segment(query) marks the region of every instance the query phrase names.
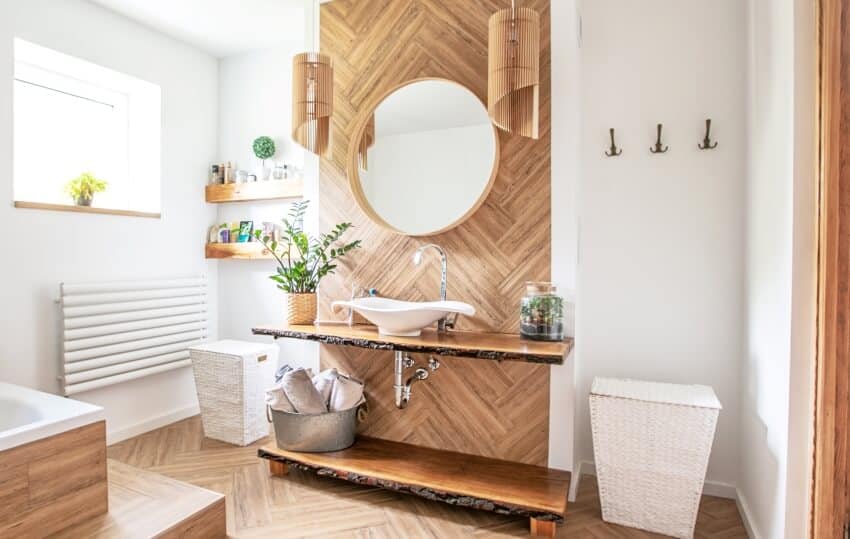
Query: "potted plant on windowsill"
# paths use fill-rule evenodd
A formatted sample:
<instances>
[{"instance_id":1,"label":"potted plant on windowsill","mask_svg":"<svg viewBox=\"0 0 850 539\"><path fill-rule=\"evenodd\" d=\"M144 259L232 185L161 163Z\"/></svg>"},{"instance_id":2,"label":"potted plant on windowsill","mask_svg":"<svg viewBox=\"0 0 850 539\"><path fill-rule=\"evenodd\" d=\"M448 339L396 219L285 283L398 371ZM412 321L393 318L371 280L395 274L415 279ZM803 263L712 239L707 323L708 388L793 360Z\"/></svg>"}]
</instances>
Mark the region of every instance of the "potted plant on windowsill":
<instances>
[{"instance_id":1,"label":"potted plant on windowsill","mask_svg":"<svg viewBox=\"0 0 850 539\"><path fill-rule=\"evenodd\" d=\"M92 204L94 194L105 191L108 185L107 182L99 179L89 172L85 172L68 182L65 186L65 191L74 201L76 205L88 207Z\"/></svg>"},{"instance_id":2,"label":"potted plant on windowsill","mask_svg":"<svg viewBox=\"0 0 850 539\"><path fill-rule=\"evenodd\" d=\"M335 272L338 260L360 247L361 239L346 243L339 241L347 230L353 226L350 222L337 224L332 231L314 238L303 231L303 219L310 201L294 202L287 217L282 220L283 225L279 241L276 241L262 230L255 231L254 236L274 257L278 265L275 275L269 276L285 294L287 322L294 325L311 324L315 321L317 313L317 289L322 278Z\"/></svg>"}]
</instances>

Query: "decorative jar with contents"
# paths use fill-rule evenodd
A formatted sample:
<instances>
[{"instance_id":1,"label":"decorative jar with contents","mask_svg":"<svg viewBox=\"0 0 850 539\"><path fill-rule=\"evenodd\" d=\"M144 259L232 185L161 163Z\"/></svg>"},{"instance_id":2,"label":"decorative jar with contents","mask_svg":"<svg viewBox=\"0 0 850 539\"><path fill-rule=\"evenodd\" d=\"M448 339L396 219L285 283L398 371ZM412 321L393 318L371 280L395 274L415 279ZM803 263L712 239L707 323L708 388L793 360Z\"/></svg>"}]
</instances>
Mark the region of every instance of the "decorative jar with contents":
<instances>
[{"instance_id":1,"label":"decorative jar with contents","mask_svg":"<svg viewBox=\"0 0 850 539\"><path fill-rule=\"evenodd\" d=\"M564 339L564 315L563 298L557 294L557 286L548 282L527 282L525 294L521 301L520 318L520 333L523 338L545 341L560 341Z\"/></svg>"}]
</instances>

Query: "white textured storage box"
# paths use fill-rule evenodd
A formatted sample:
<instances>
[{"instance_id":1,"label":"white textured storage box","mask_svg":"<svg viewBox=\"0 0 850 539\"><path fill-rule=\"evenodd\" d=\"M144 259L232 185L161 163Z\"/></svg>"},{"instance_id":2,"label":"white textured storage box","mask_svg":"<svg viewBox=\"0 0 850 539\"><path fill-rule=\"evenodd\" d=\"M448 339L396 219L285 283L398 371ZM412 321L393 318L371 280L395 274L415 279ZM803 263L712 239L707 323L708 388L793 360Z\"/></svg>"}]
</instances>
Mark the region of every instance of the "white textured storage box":
<instances>
[{"instance_id":1,"label":"white textured storage box","mask_svg":"<svg viewBox=\"0 0 850 539\"><path fill-rule=\"evenodd\" d=\"M274 345L228 340L224 340L191 347L190 351L205 437L241 446L247 445L269 434L269 425L265 411L265 390L273 385L277 361L278 347Z\"/></svg>"},{"instance_id":2,"label":"white textured storage box","mask_svg":"<svg viewBox=\"0 0 850 539\"><path fill-rule=\"evenodd\" d=\"M641 381L595 378L590 397L590 408L597 477L604 521L681 538L692 538L717 419L721 406L712 388L707 386L666 384Z\"/></svg>"}]
</instances>

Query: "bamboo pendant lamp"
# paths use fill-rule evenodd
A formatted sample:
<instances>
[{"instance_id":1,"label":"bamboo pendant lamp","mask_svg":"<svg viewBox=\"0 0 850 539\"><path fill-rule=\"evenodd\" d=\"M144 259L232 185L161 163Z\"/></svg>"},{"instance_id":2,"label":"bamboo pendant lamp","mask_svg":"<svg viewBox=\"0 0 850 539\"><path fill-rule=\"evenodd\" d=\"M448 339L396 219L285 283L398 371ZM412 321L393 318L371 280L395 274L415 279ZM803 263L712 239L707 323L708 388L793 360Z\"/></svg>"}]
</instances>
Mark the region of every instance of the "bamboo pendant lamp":
<instances>
[{"instance_id":1,"label":"bamboo pendant lamp","mask_svg":"<svg viewBox=\"0 0 850 539\"><path fill-rule=\"evenodd\" d=\"M512 7L495 12L489 20L488 82L488 112L493 123L503 130L534 139L539 138L539 102L540 24L539 15L533 8L516 8L512 0Z\"/></svg>"},{"instance_id":2,"label":"bamboo pendant lamp","mask_svg":"<svg viewBox=\"0 0 850 539\"><path fill-rule=\"evenodd\" d=\"M368 170L368 150L374 145L375 139L375 117L373 113L369 119L368 123L366 125L362 136L360 142L358 150L358 155L360 163L360 168L363 170Z\"/></svg>"},{"instance_id":3,"label":"bamboo pendant lamp","mask_svg":"<svg viewBox=\"0 0 850 539\"><path fill-rule=\"evenodd\" d=\"M331 135L331 120L333 113L333 68L331 58L321 53L307 52L296 55L293 60L292 123L292 137L296 142L315 154L325 154L330 147Z\"/></svg>"}]
</instances>

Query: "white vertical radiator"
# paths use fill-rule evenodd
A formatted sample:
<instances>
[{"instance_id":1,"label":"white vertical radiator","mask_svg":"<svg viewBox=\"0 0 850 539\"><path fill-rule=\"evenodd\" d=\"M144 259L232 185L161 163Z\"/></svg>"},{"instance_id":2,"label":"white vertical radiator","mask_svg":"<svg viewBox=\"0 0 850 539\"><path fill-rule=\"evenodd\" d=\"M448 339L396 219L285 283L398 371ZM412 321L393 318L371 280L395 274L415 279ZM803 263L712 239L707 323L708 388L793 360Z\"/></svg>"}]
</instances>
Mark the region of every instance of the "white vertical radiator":
<instances>
[{"instance_id":1,"label":"white vertical radiator","mask_svg":"<svg viewBox=\"0 0 850 539\"><path fill-rule=\"evenodd\" d=\"M192 365L187 348L208 339L207 285L205 276L180 279L72 284L61 283L60 288L60 302L62 314L62 386L66 396Z\"/></svg>"}]
</instances>

